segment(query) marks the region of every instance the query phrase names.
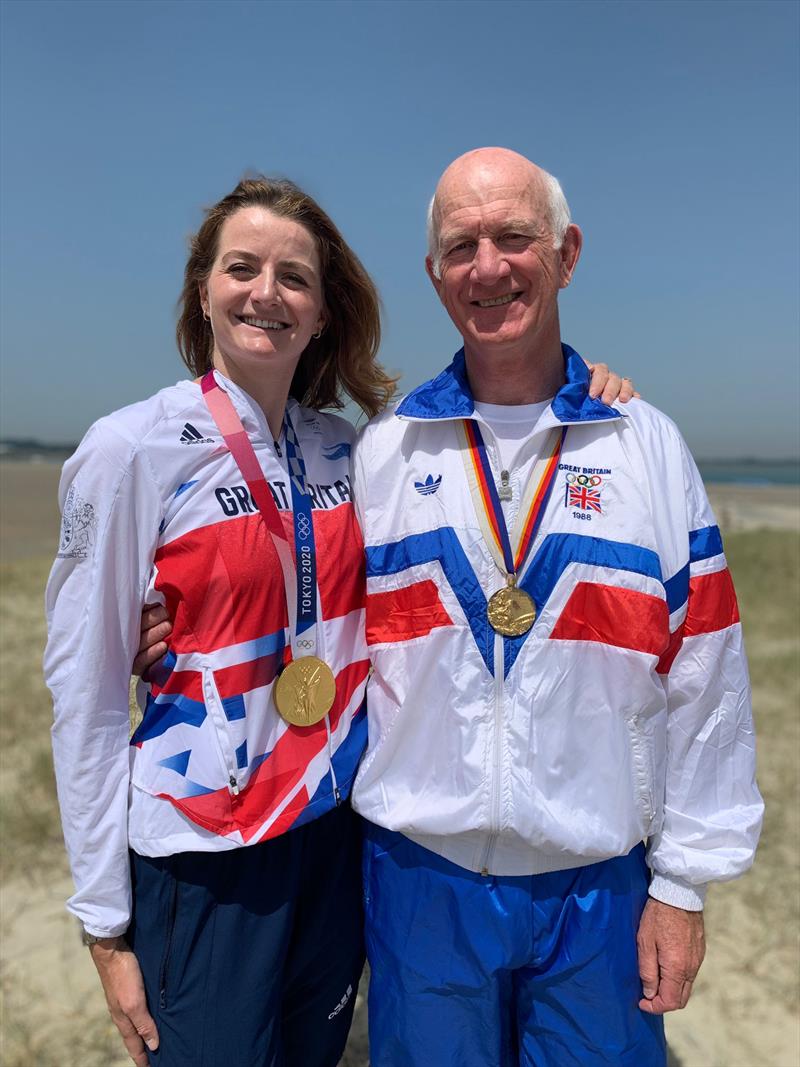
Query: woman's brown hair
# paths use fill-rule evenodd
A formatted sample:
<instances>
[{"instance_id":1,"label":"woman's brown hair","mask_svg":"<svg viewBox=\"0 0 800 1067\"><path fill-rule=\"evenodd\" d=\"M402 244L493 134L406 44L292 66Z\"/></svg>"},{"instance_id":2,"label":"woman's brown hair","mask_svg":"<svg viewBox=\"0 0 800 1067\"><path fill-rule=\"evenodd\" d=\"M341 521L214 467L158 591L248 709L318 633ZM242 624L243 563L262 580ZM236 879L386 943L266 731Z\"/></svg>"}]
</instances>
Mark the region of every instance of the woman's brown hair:
<instances>
[{"instance_id":1,"label":"woman's brown hair","mask_svg":"<svg viewBox=\"0 0 800 1067\"><path fill-rule=\"evenodd\" d=\"M176 338L181 357L192 373L200 377L211 367L214 342L210 324L204 317L198 286L208 278L217 253L219 235L224 221L243 208L259 205L277 215L298 222L316 239L320 259L326 324L320 339L312 338L300 358L290 388L290 395L303 405L316 409L344 407L343 395L349 396L371 417L384 408L394 392L396 380L387 375L376 359L380 341L380 303L375 285L330 218L313 199L292 182L260 175L240 181L236 188L206 212L206 218L191 242L180 299Z\"/></svg>"}]
</instances>

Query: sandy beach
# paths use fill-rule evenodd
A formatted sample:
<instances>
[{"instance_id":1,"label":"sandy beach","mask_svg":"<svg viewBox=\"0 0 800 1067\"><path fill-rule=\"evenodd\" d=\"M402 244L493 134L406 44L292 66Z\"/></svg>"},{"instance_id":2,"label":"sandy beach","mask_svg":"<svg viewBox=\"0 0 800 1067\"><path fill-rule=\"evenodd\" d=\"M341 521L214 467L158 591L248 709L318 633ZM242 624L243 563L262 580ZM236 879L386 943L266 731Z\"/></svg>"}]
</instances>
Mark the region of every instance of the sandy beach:
<instances>
[{"instance_id":1,"label":"sandy beach","mask_svg":"<svg viewBox=\"0 0 800 1067\"><path fill-rule=\"evenodd\" d=\"M673 1067L799 1067L800 1035L796 1011L800 834L798 824L798 632L795 601L800 547L800 487L712 485L708 490L728 546L750 654L759 742L760 780L768 805L764 835L754 870L736 883L711 889L707 907L708 953L688 1009L667 1019ZM0 692L2 696L2 825L4 852L0 898L2 957L3 1028L0 1061L6 1067L119 1067L128 1062L108 1016L92 965L63 906L71 888L58 827L49 766L49 700L39 674L44 635L42 591L59 532L55 496L59 469L47 464L0 462L0 531L3 587ZM367 1067L365 986L363 982L354 1026L344 1067Z\"/></svg>"}]
</instances>

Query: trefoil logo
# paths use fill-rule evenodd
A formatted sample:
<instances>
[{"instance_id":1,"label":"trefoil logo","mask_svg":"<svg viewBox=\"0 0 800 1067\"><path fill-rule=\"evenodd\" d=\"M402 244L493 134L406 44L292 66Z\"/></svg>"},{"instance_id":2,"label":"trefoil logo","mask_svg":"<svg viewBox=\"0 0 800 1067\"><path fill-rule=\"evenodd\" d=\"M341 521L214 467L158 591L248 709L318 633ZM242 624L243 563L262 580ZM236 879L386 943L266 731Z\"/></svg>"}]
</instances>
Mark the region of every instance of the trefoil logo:
<instances>
[{"instance_id":1,"label":"trefoil logo","mask_svg":"<svg viewBox=\"0 0 800 1067\"><path fill-rule=\"evenodd\" d=\"M415 481L414 486L418 493L425 496L435 494L440 486L443 477L440 474L435 480L432 474L428 474L423 482Z\"/></svg>"}]
</instances>

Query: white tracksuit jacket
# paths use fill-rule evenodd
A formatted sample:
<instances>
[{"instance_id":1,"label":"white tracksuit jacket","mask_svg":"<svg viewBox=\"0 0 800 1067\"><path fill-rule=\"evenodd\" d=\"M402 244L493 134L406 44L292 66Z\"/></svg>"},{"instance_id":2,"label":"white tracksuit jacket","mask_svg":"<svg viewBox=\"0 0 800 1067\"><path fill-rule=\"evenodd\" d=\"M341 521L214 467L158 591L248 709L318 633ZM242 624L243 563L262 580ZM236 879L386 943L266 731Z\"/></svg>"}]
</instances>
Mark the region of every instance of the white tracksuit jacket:
<instances>
[{"instance_id":1,"label":"white tracksuit jacket","mask_svg":"<svg viewBox=\"0 0 800 1067\"><path fill-rule=\"evenodd\" d=\"M368 686L368 747L353 788L353 804L368 820L401 833L464 868L501 875L530 874L580 866L626 853L645 837L654 876L650 894L677 907L700 909L707 882L734 878L751 864L764 808L754 780L755 753L747 671L738 610L717 527L694 463L672 421L642 401L632 401L622 413L588 398L588 371L578 355L564 345L567 382L538 421L526 447L535 452L553 427L568 426L556 480L520 582L536 601L537 619L527 635L505 639L489 628L485 602L504 583L479 530L455 431L458 418L476 418L461 352L443 373L366 427L355 449L354 489L367 552L367 636L373 670ZM496 479L501 466L490 428L481 426ZM522 489L512 474L511 483L517 501Z\"/></svg>"},{"instance_id":2,"label":"white tracksuit jacket","mask_svg":"<svg viewBox=\"0 0 800 1067\"><path fill-rule=\"evenodd\" d=\"M362 544L352 505L349 472L353 427L341 418L288 404L306 465L317 554L319 652L335 671L338 692L329 716L313 727L295 728L280 719L271 698L273 680L289 651L284 586L276 551L240 472L211 417L197 383L183 382L96 422L65 466L60 489L62 540L47 588L48 639L44 670L54 701L53 745L63 828L76 888L68 906L92 934L110 936L125 932L130 914L129 846L142 855L158 856L187 851L217 851L254 844L324 814L347 796L366 737L364 693L368 665L364 634L364 569ZM173 623L169 655L148 692L142 720L130 740L128 699L131 664L138 646L141 608L144 602L165 602ZM275 453L264 414L246 393L217 372L217 383L228 392L248 433L293 545L289 476Z\"/></svg>"}]
</instances>

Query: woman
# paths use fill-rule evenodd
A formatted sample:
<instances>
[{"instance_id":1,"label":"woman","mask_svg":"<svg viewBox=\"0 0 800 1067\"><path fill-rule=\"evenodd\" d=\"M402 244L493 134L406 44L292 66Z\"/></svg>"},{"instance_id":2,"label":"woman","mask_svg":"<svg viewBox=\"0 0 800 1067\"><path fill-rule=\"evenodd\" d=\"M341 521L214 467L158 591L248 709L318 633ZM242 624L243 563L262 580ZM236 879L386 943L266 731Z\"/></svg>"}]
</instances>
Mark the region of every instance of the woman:
<instances>
[{"instance_id":1,"label":"woman","mask_svg":"<svg viewBox=\"0 0 800 1067\"><path fill-rule=\"evenodd\" d=\"M313 409L341 406L344 392L371 416L385 404L394 386L375 361L380 331L377 292L355 256L319 205L288 181L246 180L207 213L186 266L177 337L183 358L198 380L181 383L97 422L65 467L61 485L63 540L47 589L49 636L45 667L55 703L54 751L63 825L77 889L68 906L80 918L113 1015L134 1062L164 1064L336 1064L343 1051L363 962L357 834L346 798L366 736L363 696L368 664L363 632L363 559L348 483L351 424ZM153 684L141 722L128 745L128 676L139 639L139 617L145 598L163 601L174 621L170 657ZM282 663L307 660L314 653L312 667L336 682L332 706L314 706L317 677L290 679L280 715L271 696L273 681ZM225 442L238 433L255 451L234 456ZM291 558L302 561L298 583Z\"/></svg>"},{"instance_id":2,"label":"woman","mask_svg":"<svg viewBox=\"0 0 800 1067\"><path fill-rule=\"evenodd\" d=\"M387 402L394 384L375 362L380 334L375 287L330 220L312 199L288 182L260 178L243 182L208 212L187 261L177 334L180 352L196 378L98 421L64 469L60 495L64 517L60 550L47 590L49 637L45 667L55 702L54 752L63 825L77 890L68 907L80 918L113 1017L138 1065L335 1065L344 1048L363 960L357 831L346 800L366 736L363 697L368 665L364 640L362 543L353 513L347 464L354 430L320 408L340 407L345 393L372 416ZM147 601L162 603L173 624L168 656L155 674L140 723L128 745L128 669L139 641L139 612ZM602 365L592 381L595 395L607 384Z\"/></svg>"}]
</instances>

